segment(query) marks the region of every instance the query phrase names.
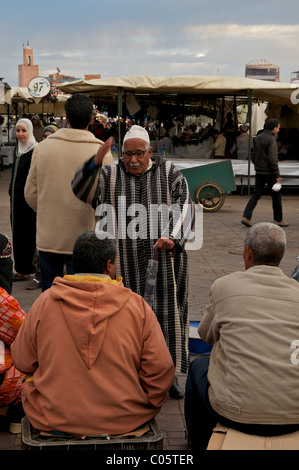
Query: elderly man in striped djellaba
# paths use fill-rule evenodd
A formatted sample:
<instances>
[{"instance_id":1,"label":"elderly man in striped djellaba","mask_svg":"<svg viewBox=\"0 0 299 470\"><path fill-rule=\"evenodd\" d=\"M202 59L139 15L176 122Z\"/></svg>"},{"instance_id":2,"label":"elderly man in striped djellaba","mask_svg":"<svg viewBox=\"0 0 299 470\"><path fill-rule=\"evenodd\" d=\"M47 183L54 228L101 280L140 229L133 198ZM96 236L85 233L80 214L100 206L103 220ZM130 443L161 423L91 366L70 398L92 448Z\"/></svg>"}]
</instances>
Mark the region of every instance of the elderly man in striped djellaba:
<instances>
[{"instance_id":1,"label":"elderly man in striped djellaba","mask_svg":"<svg viewBox=\"0 0 299 470\"><path fill-rule=\"evenodd\" d=\"M144 297L148 261L154 257L154 253L158 252L158 268L152 308L156 315L160 324L177 372L186 373L188 366L188 344L189 328L188 305L188 262L185 247L194 219L194 208L190 196L186 179L172 163L157 155L153 160L148 132L144 128L135 125L124 135L123 146L123 158L115 165L102 167L102 161L112 142L108 139L95 156L89 160L77 171L72 184L74 194L81 200L92 205L96 210L95 215L101 217L97 224L101 231L106 229L109 235L112 231L118 245L119 273L122 277L125 286ZM183 398L184 392L176 379L169 392L172 398Z\"/></svg>"}]
</instances>

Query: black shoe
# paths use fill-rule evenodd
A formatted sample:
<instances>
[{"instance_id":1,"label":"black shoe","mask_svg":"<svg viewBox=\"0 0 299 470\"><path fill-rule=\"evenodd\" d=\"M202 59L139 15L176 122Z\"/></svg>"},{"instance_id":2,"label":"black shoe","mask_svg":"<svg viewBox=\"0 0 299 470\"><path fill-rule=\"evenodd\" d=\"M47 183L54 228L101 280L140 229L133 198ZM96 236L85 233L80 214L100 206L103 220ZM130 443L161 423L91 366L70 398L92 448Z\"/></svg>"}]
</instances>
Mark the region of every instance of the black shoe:
<instances>
[{"instance_id":1,"label":"black shoe","mask_svg":"<svg viewBox=\"0 0 299 470\"><path fill-rule=\"evenodd\" d=\"M172 398L176 399L180 399L184 397L184 393L183 389L179 386L177 378L175 376L175 380L169 391L169 396Z\"/></svg>"}]
</instances>

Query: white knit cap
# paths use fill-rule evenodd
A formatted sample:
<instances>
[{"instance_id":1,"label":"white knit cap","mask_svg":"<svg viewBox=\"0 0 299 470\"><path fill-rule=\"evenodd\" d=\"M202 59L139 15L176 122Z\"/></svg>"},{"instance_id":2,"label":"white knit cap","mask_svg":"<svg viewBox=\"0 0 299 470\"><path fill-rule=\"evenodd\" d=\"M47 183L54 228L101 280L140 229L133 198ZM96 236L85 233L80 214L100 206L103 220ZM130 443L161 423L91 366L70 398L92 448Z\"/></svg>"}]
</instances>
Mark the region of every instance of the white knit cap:
<instances>
[{"instance_id":1,"label":"white knit cap","mask_svg":"<svg viewBox=\"0 0 299 470\"><path fill-rule=\"evenodd\" d=\"M125 135L123 141L123 145L126 140L136 138L141 139L145 141L150 145L150 141L148 132L142 127L137 125L133 125Z\"/></svg>"}]
</instances>

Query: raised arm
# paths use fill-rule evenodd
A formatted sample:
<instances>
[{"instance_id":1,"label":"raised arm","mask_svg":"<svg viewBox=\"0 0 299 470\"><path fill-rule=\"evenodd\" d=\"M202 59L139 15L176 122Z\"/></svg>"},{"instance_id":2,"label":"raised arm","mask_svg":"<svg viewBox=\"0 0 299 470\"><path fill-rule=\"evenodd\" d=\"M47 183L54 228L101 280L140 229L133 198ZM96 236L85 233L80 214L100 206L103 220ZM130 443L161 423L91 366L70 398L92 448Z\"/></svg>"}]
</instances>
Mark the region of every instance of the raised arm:
<instances>
[{"instance_id":1,"label":"raised arm","mask_svg":"<svg viewBox=\"0 0 299 470\"><path fill-rule=\"evenodd\" d=\"M96 155L84 163L76 172L73 180L71 184L72 185L72 189L76 197L82 201L87 203L96 208L98 203L100 170L102 166L105 157L109 151L111 146L112 140L112 136L102 145L99 148Z\"/></svg>"}]
</instances>

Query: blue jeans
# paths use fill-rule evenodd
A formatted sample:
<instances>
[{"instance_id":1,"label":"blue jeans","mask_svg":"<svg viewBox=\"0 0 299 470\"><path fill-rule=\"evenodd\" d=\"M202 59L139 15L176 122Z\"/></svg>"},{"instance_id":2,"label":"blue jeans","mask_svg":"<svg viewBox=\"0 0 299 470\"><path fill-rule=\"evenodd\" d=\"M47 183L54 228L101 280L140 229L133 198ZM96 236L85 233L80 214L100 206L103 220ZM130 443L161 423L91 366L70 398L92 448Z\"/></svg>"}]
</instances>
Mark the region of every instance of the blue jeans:
<instances>
[{"instance_id":1,"label":"blue jeans","mask_svg":"<svg viewBox=\"0 0 299 470\"><path fill-rule=\"evenodd\" d=\"M280 191L276 192L271 189L274 183L276 183L276 176L272 175L264 174L256 174L255 181L255 188L253 193L244 211L243 216L249 220L251 220L253 212L256 206L258 201L261 197L264 192L266 185L270 193L272 199L273 217L276 222L281 222L283 218L282 215L282 209L281 196Z\"/></svg>"},{"instance_id":2,"label":"blue jeans","mask_svg":"<svg viewBox=\"0 0 299 470\"><path fill-rule=\"evenodd\" d=\"M72 255L68 255L48 252L39 251L39 258L41 277L42 291L44 291L49 288L50 288L53 282L54 278L58 276L62 277L64 276L65 266L67 274L75 274L74 269L73 271Z\"/></svg>"}]
</instances>

